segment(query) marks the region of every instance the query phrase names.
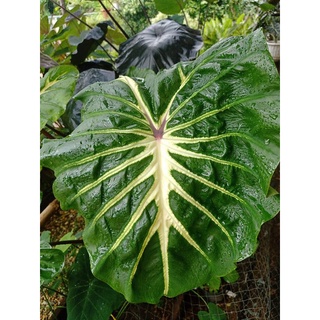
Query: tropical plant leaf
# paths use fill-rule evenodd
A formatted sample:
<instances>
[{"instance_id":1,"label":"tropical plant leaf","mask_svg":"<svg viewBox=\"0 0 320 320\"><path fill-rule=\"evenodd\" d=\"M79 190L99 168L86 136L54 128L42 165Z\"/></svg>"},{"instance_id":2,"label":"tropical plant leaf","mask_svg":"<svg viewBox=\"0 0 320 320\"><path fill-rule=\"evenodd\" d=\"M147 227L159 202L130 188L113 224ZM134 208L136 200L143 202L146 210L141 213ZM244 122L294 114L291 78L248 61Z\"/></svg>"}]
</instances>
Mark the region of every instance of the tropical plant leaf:
<instances>
[{"instance_id":1,"label":"tropical plant leaf","mask_svg":"<svg viewBox=\"0 0 320 320\"><path fill-rule=\"evenodd\" d=\"M203 44L200 32L199 30L195 30L171 20L166 19L158 22L150 26L120 45L118 57L115 64L118 74L125 75L131 66L146 69L151 69L156 72L169 67L181 61L187 61L195 58Z\"/></svg>"},{"instance_id":2,"label":"tropical plant leaf","mask_svg":"<svg viewBox=\"0 0 320 320\"><path fill-rule=\"evenodd\" d=\"M154 0L156 7L157 10L163 13L168 14L176 14L180 12L185 6L187 2L186 0Z\"/></svg>"},{"instance_id":3,"label":"tropical plant leaf","mask_svg":"<svg viewBox=\"0 0 320 320\"><path fill-rule=\"evenodd\" d=\"M49 243L50 239L50 232L45 231L41 234L40 243L40 285L46 284L51 282L55 277L55 276L59 274L63 268L64 264L64 255L62 251L58 249L52 249Z\"/></svg>"},{"instance_id":4,"label":"tropical plant leaf","mask_svg":"<svg viewBox=\"0 0 320 320\"><path fill-rule=\"evenodd\" d=\"M238 274L237 270L233 270L232 272L228 274L223 277L224 280L229 283L233 283L236 282L239 278L239 272Z\"/></svg>"},{"instance_id":5,"label":"tropical plant leaf","mask_svg":"<svg viewBox=\"0 0 320 320\"><path fill-rule=\"evenodd\" d=\"M192 62L180 63L157 74L149 71L144 79L122 77L107 83L96 83L85 88L74 97L83 103L82 122L68 138L44 141L41 153L42 165L54 170L56 178L53 188L56 197L64 209L73 208L85 217L86 223L83 238L90 257L92 271L95 276L123 294L128 301L157 303L162 295L172 297L207 283L214 277L223 277L236 268L235 263L251 255L257 247L257 238L262 224L276 215L279 210L279 194L269 193L271 177L279 162L279 77L262 32L258 30L246 37L234 37L219 42Z\"/></svg>"},{"instance_id":6,"label":"tropical plant leaf","mask_svg":"<svg viewBox=\"0 0 320 320\"><path fill-rule=\"evenodd\" d=\"M54 249L50 248L52 249L40 249L40 283L41 285L49 283L62 271L64 264L64 255L62 251L58 249Z\"/></svg>"},{"instance_id":7,"label":"tropical plant leaf","mask_svg":"<svg viewBox=\"0 0 320 320\"><path fill-rule=\"evenodd\" d=\"M64 113L67 104L73 94L79 72L74 66L62 65L50 69L41 80L40 85L40 130L45 126L48 121L52 121L53 122L59 119L60 116Z\"/></svg>"},{"instance_id":8,"label":"tropical plant leaf","mask_svg":"<svg viewBox=\"0 0 320 320\"><path fill-rule=\"evenodd\" d=\"M218 291L221 285L221 278L219 277L212 277L208 283L209 291Z\"/></svg>"},{"instance_id":9,"label":"tropical plant leaf","mask_svg":"<svg viewBox=\"0 0 320 320\"><path fill-rule=\"evenodd\" d=\"M67 298L67 307L68 319L87 320L87 319L94 320L109 319L111 313L121 305L125 301L124 296L116 292L105 283L99 280L92 275L90 268L90 262L88 254L85 248L82 247L77 255L73 268L68 277L69 283L69 290Z\"/></svg>"}]
</instances>

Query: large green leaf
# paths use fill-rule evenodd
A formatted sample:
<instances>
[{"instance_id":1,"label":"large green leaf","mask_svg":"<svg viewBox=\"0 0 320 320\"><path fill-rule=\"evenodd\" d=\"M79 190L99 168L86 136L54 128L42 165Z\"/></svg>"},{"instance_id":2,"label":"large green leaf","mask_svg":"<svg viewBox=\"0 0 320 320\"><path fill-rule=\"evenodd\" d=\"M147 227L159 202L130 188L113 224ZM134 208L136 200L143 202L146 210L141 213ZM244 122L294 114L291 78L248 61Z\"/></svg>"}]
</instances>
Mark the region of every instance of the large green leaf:
<instances>
[{"instance_id":1,"label":"large green leaf","mask_svg":"<svg viewBox=\"0 0 320 320\"><path fill-rule=\"evenodd\" d=\"M185 6L187 1L185 0L154 0L157 10L163 13L168 14L175 14L180 12Z\"/></svg>"},{"instance_id":2,"label":"large green leaf","mask_svg":"<svg viewBox=\"0 0 320 320\"><path fill-rule=\"evenodd\" d=\"M73 268L68 277L69 283L69 290L67 298L67 307L68 319L87 320L87 319L94 320L109 319L111 313L121 305L125 300L123 296L120 293L116 292L105 283L99 280L92 275L90 268L90 263L88 254L85 248L81 248L76 258Z\"/></svg>"},{"instance_id":3,"label":"large green leaf","mask_svg":"<svg viewBox=\"0 0 320 320\"><path fill-rule=\"evenodd\" d=\"M44 127L48 121L54 121L58 120L60 116L64 113L67 103L70 99L72 97L78 75L78 71L75 66L63 65L51 68L40 81L40 130Z\"/></svg>"},{"instance_id":4,"label":"large green leaf","mask_svg":"<svg viewBox=\"0 0 320 320\"><path fill-rule=\"evenodd\" d=\"M162 295L171 297L207 283L214 277L225 276L235 269L235 263L251 255L257 247L257 237L262 223L272 218L279 211L279 196L269 188L272 175L279 162L279 77L262 32L258 30L246 37L229 38L216 44L192 62L181 63L159 73L145 72L145 78L122 77L107 83L102 82L86 87L75 98L83 102L83 121L69 137L52 141L44 141L41 153L42 165L55 171L54 193L64 209L74 208L85 217L86 223L83 238L90 257L93 274L124 295L128 301L156 303Z\"/></svg>"}]
</instances>

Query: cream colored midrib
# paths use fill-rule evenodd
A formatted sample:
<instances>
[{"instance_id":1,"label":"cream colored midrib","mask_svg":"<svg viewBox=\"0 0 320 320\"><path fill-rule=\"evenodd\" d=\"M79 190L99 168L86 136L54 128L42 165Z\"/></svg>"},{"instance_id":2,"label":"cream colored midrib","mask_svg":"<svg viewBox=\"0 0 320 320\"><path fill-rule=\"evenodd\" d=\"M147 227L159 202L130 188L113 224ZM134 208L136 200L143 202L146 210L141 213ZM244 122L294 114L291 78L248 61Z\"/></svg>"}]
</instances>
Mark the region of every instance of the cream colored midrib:
<instances>
[{"instance_id":1,"label":"cream colored midrib","mask_svg":"<svg viewBox=\"0 0 320 320\"><path fill-rule=\"evenodd\" d=\"M131 78L126 76L121 76L120 75L119 80L128 85L137 100L138 104L139 110L144 116L148 123L152 126L158 129L159 125L154 122L150 112L148 108L144 102L138 88L138 84Z\"/></svg>"},{"instance_id":2,"label":"cream colored midrib","mask_svg":"<svg viewBox=\"0 0 320 320\"><path fill-rule=\"evenodd\" d=\"M167 176L171 174L168 167L167 156L167 152L162 139L156 141L156 157L158 166L155 175L155 181L158 181L158 189L156 201L158 205L159 210L156 219L158 223L158 233L163 267L164 289L164 295L167 295L169 288L169 283L170 279L169 270L168 246L169 232L170 226L169 213L171 212L169 202L169 185Z\"/></svg>"}]
</instances>

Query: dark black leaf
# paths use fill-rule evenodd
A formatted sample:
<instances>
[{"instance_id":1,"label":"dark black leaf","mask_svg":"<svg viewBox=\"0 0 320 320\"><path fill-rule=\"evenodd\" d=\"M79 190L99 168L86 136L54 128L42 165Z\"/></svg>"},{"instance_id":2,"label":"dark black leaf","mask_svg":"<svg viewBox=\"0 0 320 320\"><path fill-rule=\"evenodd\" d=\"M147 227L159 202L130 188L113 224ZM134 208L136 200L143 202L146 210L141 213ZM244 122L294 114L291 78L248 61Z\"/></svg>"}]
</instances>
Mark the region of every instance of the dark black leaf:
<instances>
[{"instance_id":1,"label":"dark black leaf","mask_svg":"<svg viewBox=\"0 0 320 320\"><path fill-rule=\"evenodd\" d=\"M119 52L119 56L116 61L115 66L119 74L125 74L131 66L151 69L155 72L168 68L181 61L187 61L195 58L203 43L200 31L192 29L186 26L169 19L166 19L152 25L120 45Z\"/></svg>"},{"instance_id":2,"label":"dark black leaf","mask_svg":"<svg viewBox=\"0 0 320 320\"><path fill-rule=\"evenodd\" d=\"M89 61L86 61L78 65L77 67L80 73L81 72L86 71L86 70L94 68L95 69L100 69L112 71L114 69L112 64L108 62L101 60L93 60Z\"/></svg>"},{"instance_id":3,"label":"dark black leaf","mask_svg":"<svg viewBox=\"0 0 320 320\"><path fill-rule=\"evenodd\" d=\"M46 69L50 69L51 68L59 65L58 63L49 56L41 52L40 53L40 67L42 67Z\"/></svg>"},{"instance_id":4,"label":"dark black leaf","mask_svg":"<svg viewBox=\"0 0 320 320\"><path fill-rule=\"evenodd\" d=\"M92 29L88 32L83 40L77 45L77 49L71 56L71 63L74 65L78 65L83 62L84 62L87 57L101 44L105 37L105 35L107 31L108 26L114 27L113 26L112 22L108 21L104 21L104 22L99 23Z\"/></svg>"},{"instance_id":5,"label":"dark black leaf","mask_svg":"<svg viewBox=\"0 0 320 320\"><path fill-rule=\"evenodd\" d=\"M91 68L80 73L80 74L75 87L74 94L78 93L80 91L87 86L91 84L96 82L103 81L107 82L115 79L115 72L101 69ZM62 122L65 127L71 132L81 123L81 116L82 102L78 100L70 99L66 107L66 111L61 117Z\"/></svg>"}]
</instances>

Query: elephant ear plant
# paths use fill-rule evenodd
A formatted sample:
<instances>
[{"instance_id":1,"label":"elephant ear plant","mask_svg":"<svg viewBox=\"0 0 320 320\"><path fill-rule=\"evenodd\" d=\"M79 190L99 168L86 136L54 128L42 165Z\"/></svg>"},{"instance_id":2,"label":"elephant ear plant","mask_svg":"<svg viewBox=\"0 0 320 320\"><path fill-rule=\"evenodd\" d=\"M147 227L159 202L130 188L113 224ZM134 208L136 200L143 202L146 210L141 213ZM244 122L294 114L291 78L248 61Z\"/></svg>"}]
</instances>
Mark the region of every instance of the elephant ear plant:
<instances>
[{"instance_id":1,"label":"elephant ear plant","mask_svg":"<svg viewBox=\"0 0 320 320\"><path fill-rule=\"evenodd\" d=\"M85 218L84 243L89 255L91 270L94 276L122 294L128 302L157 303L162 296L173 297L228 274L236 268L236 263L252 255L257 247L257 238L262 224L275 216L279 210L279 196L270 186L270 181L279 161L279 77L262 32L259 30L245 37L232 37L217 43L193 61L179 63L168 69L158 72L133 70L129 76L121 76L113 81L95 83L83 89L73 98L83 103L82 122L69 136L62 139L44 141L41 151L41 165L55 171L54 193L64 210L74 208Z\"/></svg>"}]
</instances>

